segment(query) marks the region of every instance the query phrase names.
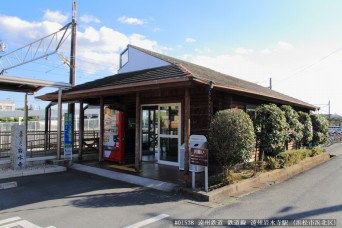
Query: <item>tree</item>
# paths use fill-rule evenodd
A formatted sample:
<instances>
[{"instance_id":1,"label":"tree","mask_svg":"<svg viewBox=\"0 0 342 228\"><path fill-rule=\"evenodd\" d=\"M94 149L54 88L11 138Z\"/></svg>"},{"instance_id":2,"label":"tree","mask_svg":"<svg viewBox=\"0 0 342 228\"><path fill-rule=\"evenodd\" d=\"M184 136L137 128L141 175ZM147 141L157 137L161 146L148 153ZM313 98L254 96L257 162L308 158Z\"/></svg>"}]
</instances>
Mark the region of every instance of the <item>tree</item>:
<instances>
[{"instance_id":1,"label":"tree","mask_svg":"<svg viewBox=\"0 0 342 228\"><path fill-rule=\"evenodd\" d=\"M312 140L313 136L313 131L312 122L309 114L304 112L299 111L298 113L299 117L299 120L303 126L303 137L301 141L302 145L305 146L309 146L309 144Z\"/></svg>"},{"instance_id":2,"label":"tree","mask_svg":"<svg viewBox=\"0 0 342 228\"><path fill-rule=\"evenodd\" d=\"M296 149L298 149L298 144L300 147L300 141L302 140L303 136L303 126L298 119L299 118L298 114L291 106L287 105L283 105L282 104L281 109L284 113L287 124L285 143L286 150L287 148L288 150L288 143L295 141L296 143Z\"/></svg>"},{"instance_id":3,"label":"tree","mask_svg":"<svg viewBox=\"0 0 342 228\"><path fill-rule=\"evenodd\" d=\"M251 157L251 153L255 146L255 136L253 124L248 114L242 110L236 109L230 109L217 112L214 116L210 124L209 135L209 150L220 166L225 171L224 174L227 174L227 171L233 166L239 163L247 162Z\"/></svg>"},{"instance_id":4,"label":"tree","mask_svg":"<svg viewBox=\"0 0 342 228\"><path fill-rule=\"evenodd\" d=\"M286 137L286 131L287 125L285 117L283 111L278 107L274 104L265 104L257 107L256 112L255 127L257 140L259 147L262 152L262 160L265 154L267 155L274 156L283 151L285 141Z\"/></svg>"},{"instance_id":5,"label":"tree","mask_svg":"<svg viewBox=\"0 0 342 228\"><path fill-rule=\"evenodd\" d=\"M311 119L313 128L313 133L312 146L316 146L321 144L325 144L327 142L329 129L329 124L325 116L318 114L312 114L310 115Z\"/></svg>"}]
</instances>

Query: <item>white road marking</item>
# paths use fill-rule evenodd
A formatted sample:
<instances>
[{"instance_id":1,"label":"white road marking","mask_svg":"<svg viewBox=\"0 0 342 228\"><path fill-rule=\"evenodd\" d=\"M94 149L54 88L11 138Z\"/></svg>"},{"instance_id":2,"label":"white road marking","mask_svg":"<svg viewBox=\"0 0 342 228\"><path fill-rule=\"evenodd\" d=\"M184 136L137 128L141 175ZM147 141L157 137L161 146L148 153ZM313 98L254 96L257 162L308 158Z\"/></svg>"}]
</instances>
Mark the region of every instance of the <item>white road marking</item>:
<instances>
[{"instance_id":1,"label":"white road marking","mask_svg":"<svg viewBox=\"0 0 342 228\"><path fill-rule=\"evenodd\" d=\"M34 224L26 220L21 220L21 218L19 217L11 217L13 218L3 219L5 220L0 220L0 226L1 224L0 228L8 228L17 227L19 226L25 228L41 228L41 227ZM55 228L54 226L50 226L46 228ZM7 224L5 225L1 225L2 224ZM19 220L21 221L18 221Z\"/></svg>"},{"instance_id":2,"label":"white road marking","mask_svg":"<svg viewBox=\"0 0 342 228\"><path fill-rule=\"evenodd\" d=\"M21 226L25 228L41 228L41 227L34 224L26 220L20 220L22 221L17 221L16 223Z\"/></svg>"},{"instance_id":3,"label":"white road marking","mask_svg":"<svg viewBox=\"0 0 342 228\"><path fill-rule=\"evenodd\" d=\"M5 220L0 220L0 225L3 224L11 222L22 219L19 217L11 217L13 218L3 219Z\"/></svg>"},{"instance_id":4,"label":"white road marking","mask_svg":"<svg viewBox=\"0 0 342 228\"><path fill-rule=\"evenodd\" d=\"M152 223L158 221L167 217L169 217L169 215L165 214L160 214L160 215L147 219L137 223L133 224L129 226L123 227L126 228L139 228L141 227Z\"/></svg>"}]
</instances>

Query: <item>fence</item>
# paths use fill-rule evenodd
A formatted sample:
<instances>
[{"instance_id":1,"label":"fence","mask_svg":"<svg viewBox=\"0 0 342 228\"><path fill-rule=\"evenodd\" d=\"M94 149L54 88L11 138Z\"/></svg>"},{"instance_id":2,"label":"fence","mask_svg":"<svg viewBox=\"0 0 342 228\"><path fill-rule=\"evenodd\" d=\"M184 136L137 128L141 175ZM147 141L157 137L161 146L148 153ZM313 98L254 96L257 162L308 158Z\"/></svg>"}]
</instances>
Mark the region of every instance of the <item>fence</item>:
<instances>
[{"instance_id":1,"label":"fence","mask_svg":"<svg viewBox=\"0 0 342 228\"><path fill-rule=\"evenodd\" d=\"M329 133L329 136L326 144L324 145L327 147L335 143L341 143L342 141L342 133Z\"/></svg>"},{"instance_id":2,"label":"fence","mask_svg":"<svg viewBox=\"0 0 342 228\"><path fill-rule=\"evenodd\" d=\"M99 119L85 119L84 122L84 130L87 131L92 131L99 130ZM29 121L28 124L28 131L44 131L45 127L45 121ZM11 126L16 125L20 125L24 123L22 122L9 122L5 123L0 123L0 132L10 132L11 130ZM49 123L51 127L50 130L53 131L57 131L57 120L51 120ZM75 127L75 131L79 131L79 119L77 118L74 125ZM64 122L62 122L62 131L64 128Z\"/></svg>"},{"instance_id":3,"label":"fence","mask_svg":"<svg viewBox=\"0 0 342 228\"><path fill-rule=\"evenodd\" d=\"M29 131L27 135L27 157L47 156L56 155L57 145L57 131L52 131L47 133L46 135L44 131ZM10 156L11 144L11 132L0 132L0 159L4 158L8 158ZM84 139L91 138L91 139L98 138L99 131L84 131ZM75 142L74 143L74 150L77 151L79 147L79 132L75 132L74 135ZM63 140L64 132L61 132L61 137ZM62 139L61 147L64 147L64 143ZM62 153L63 155L63 150Z\"/></svg>"},{"instance_id":4,"label":"fence","mask_svg":"<svg viewBox=\"0 0 342 228\"><path fill-rule=\"evenodd\" d=\"M46 134L44 130L45 126L44 121L31 121L28 123L27 140L27 157L49 156L56 155L57 147L57 124L51 123L51 128L56 130L49 131ZM8 159L10 155L11 145L11 126L20 124L18 123L0 123L0 159ZM98 138L99 134L98 125L98 119L86 119L85 122L84 139L94 139ZM77 151L79 147L79 139L78 122L75 126L74 141L74 150ZM61 147L64 147L64 133L62 130L61 135L62 140Z\"/></svg>"}]
</instances>

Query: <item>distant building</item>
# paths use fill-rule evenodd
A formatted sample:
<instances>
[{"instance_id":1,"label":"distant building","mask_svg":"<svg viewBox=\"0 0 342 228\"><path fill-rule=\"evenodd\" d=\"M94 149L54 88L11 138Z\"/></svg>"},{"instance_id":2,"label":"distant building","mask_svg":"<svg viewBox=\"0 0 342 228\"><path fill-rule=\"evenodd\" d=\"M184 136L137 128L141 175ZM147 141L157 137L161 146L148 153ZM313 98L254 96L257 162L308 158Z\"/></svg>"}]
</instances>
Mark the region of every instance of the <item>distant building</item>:
<instances>
[{"instance_id":1,"label":"distant building","mask_svg":"<svg viewBox=\"0 0 342 228\"><path fill-rule=\"evenodd\" d=\"M16 108L15 103L16 102L5 100L0 100L0 111L15 111Z\"/></svg>"}]
</instances>

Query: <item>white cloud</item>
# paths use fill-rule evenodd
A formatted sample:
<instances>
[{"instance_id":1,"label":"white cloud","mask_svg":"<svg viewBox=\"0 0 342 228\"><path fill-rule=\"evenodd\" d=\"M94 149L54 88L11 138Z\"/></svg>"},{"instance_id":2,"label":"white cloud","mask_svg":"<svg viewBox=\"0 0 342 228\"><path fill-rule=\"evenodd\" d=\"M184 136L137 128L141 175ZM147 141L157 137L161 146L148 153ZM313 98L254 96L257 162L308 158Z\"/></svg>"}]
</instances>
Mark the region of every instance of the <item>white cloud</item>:
<instances>
[{"instance_id":1,"label":"white cloud","mask_svg":"<svg viewBox=\"0 0 342 228\"><path fill-rule=\"evenodd\" d=\"M282 53L287 52L293 49L294 49L294 45L288 42L280 41L279 41L272 47L268 47L261 50L260 53L264 55L268 55L272 53Z\"/></svg>"},{"instance_id":2,"label":"white cloud","mask_svg":"<svg viewBox=\"0 0 342 228\"><path fill-rule=\"evenodd\" d=\"M243 48L236 48L235 51L235 53L243 55L247 55L252 53L255 51L253 49Z\"/></svg>"},{"instance_id":3,"label":"white cloud","mask_svg":"<svg viewBox=\"0 0 342 228\"><path fill-rule=\"evenodd\" d=\"M241 55L234 55L224 54L226 55L210 56L200 55L196 56L186 55L187 59L196 64L201 65L226 74L229 75L238 77L252 82L256 82L265 76L269 75L269 69L266 68L248 59Z\"/></svg>"},{"instance_id":4,"label":"white cloud","mask_svg":"<svg viewBox=\"0 0 342 228\"><path fill-rule=\"evenodd\" d=\"M290 43L282 41L279 41L277 44L277 49L283 50L287 50L292 49L295 47Z\"/></svg>"},{"instance_id":5,"label":"white cloud","mask_svg":"<svg viewBox=\"0 0 342 228\"><path fill-rule=\"evenodd\" d=\"M85 33L80 33L80 38L83 38L87 40L92 43L96 42L100 40L100 33L92 27L87 27L84 32Z\"/></svg>"},{"instance_id":6,"label":"white cloud","mask_svg":"<svg viewBox=\"0 0 342 228\"><path fill-rule=\"evenodd\" d=\"M272 53L272 50L268 48L266 48L260 51L261 54L267 54L265 55L270 54Z\"/></svg>"},{"instance_id":7,"label":"white cloud","mask_svg":"<svg viewBox=\"0 0 342 228\"><path fill-rule=\"evenodd\" d=\"M92 22L97 23L101 23L101 21L99 19L92 15L86 15L88 14L80 16L80 21L86 23L90 23Z\"/></svg>"},{"instance_id":8,"label":"white cloud","mask_svg":"<svg viewBox=\"0 0 342 228\"><path fill-rule=\"evenodd\" d=\"M21 19L17 17L7 16L0 16L0 32L5 35L6 40L10 40L11 42L16 44L22 46L59 30L63 25L59 23L50 21L36 22L29 22Z\"/></svg>"},{"instance_id":9,"label":"white cloud","mask_svg":"<svg viewBox=\"0 0 342 228\"><path fill-rule=\"evenodd\" d=\"M130 43L133 45L140 46L138 47L143 47L149 50L155 50L157 47L157 42L152 40L147 39L145 36L138 34L134 34L130 36L129 37Z\"/></svg>"},{"instance_id":10,"label":"white cloud","mask_svg":"<svg viewBox=\"0 0 342 228\"><path fill-rule=\"evenodd\" d=\"M211 53L213 51L208 47L203 47L201 48L195 48L194 51L199 54Z\"/></svg>"},{"instance_id":11,"label":"white cloud","mask_svg":"<svg viewBox=\"0 0 342 228\"><path fill-rule=\"evenodd\" d=\"M44 15L44 19L48 21L60 23L65 23L68 19L68 15L64 15L59 11L52 11L48 9L48 10L45 11Z\"/></svg>"},{"instance_id":12,"label":"white cloud","mask_svg":"<svg viewBox=\"0 0 342 228\"><path fill-rule=\"evenodd\" d=\"M123 17L118 18L118 21L125 24L130 24L141 25L146 23L142 20L137 18L130 18L125 16L121 16Z\"/></svg>"},{"instance_id":13,"label":"white cloud","mask_svg":"<svg viewBox=\"0 0 342 228\"><path fill-rule=\"evenodd\" d=\"M115 73L118 68L119 60L119 56L122 50L130 43L150 50L162 52L171 50L170 48L158 45L156 41L152 40L145 36L138 34L127 35L108 27L104 26L97 29L91 26L86 26L78 29L77 34L77 68L82 71L82 74L91 74L100 73L106 75L111 73ZM57 31L65 25L58 23L49 21L33 22L23 20L17 17L1 16L0 14L0 34L6 34L6 37L1 37L5 40L8 47L8 52L14 46L21 47L31 42ZM61 47L59 51L67 58L70 56L70 37Z\"/></svg>"},{"instance_id":14,"label":"white cloud","mask_svg":"<svg viewBox=\"0 0 342 228\"><path fill-rule=\"evenodd\" d=\"M161 31L161 29L157 27L153 29L153 32L157 32Z\"/></svg>"},{"instance_id":15,"label":"white cloud","mask_svg":"<svg viewBox=\"0 0 342 228\"><path fill-rule=\"evenodd\" d=\"M269 84L269 78L272 78L273 88L275 90L296 98L314 104L326 104L330 100L333 105L331 112L342 114L342 105L340 102L340 86L342 83L342 67L341 69L342 50L334 53L333 55L328 55L337 47L341 46L340 42L320 44L296 44L296 47L290 43L282 42L278 42L273 45L264 48L257 52L256 51L247 55L238 52L215 56L202 53L182 55L185 60L243 79L267 87ZM330 56L327 58L323 57Z\"/></svg>"},{"instance_id":16,"label":"white cloud","mask_svg":"<svg viewBox=\"0 0 342 228\"><path fill-rule=\"evenodd\" d=\"M190 43L196 42L197 41L193 38L189 38L191 37L187 38L186 37L185 42Z\"/></svg>"}]
</instances>

